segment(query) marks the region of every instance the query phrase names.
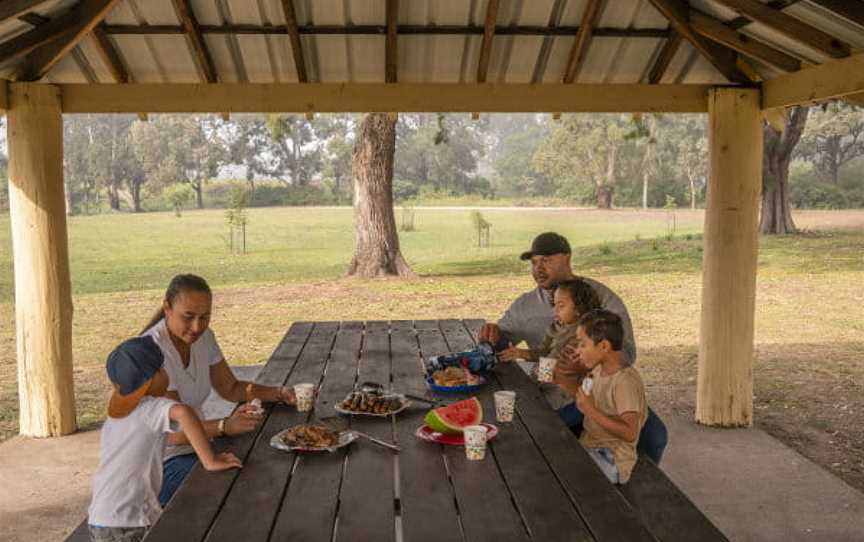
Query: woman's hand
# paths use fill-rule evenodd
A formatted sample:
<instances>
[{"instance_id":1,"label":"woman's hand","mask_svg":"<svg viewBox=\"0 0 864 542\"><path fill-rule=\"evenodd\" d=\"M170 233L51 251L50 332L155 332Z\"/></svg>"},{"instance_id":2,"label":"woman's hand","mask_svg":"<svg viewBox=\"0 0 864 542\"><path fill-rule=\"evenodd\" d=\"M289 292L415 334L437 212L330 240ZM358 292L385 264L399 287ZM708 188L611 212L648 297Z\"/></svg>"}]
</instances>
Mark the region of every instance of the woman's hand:
<instances>
[{"instance_id":1,"label":"woman's hand","mask_svg":"<svg viewBox=\"0 0 864 542\"><path fill-rule=\"evenodd\" d=\"M500 362L509 362L521 359L526 361L531 359L531 351L526 349L520 349L512 346L496 354Z\"/></svg>"},{"instance_id":2,"label":"woman's hand","mask_svg":"<svg viewBox=\"0 0 864 542\"><path fill-rule=\"evenodd\" d=\"M237 407L228 418L226 418L224 426L226 435L233 436L247 433L255 429L258 423L262 419L262 415L257 413L252 405L244 404Z\"/></svg>"},{"instance_id":3,"label":"woman's hand","mask_svg":"<svg viewBox=\"0 0 864 542\"><path fill-rule=\"evenodd\" d=\"M204 468L209 471L222 471L234 468L242 468L242 462L232 453L224 452L226 453L218 453L214 455L213 459L207 462L202 461Z\"/></svg>"}]
</instances>

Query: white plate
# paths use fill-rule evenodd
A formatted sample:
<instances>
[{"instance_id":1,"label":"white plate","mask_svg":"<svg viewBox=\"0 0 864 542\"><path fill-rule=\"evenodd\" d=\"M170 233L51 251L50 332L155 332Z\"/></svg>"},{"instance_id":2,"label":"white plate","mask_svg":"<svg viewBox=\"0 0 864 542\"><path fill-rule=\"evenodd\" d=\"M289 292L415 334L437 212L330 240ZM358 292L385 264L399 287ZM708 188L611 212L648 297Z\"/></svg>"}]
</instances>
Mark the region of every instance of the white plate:
<instances>
[{"instance_id":1,"label":"white plate","mask_svg":"<svg viewBox=\"0 0 864 542\"><path fill-rule=\"evenodd\" d=\"M343 431L338 434L338 440L335 446L327 447L316 447L290 446L284 442L282 437L290 428L279 432L272 437L270 441L270 445L277 449L289 452L299 451L310 452L324 451L333 452L348 445L360 436L350 431Z\"/></svg>"},{"instance_id":2,"label":"white plate","mask_svg":"<svg viewBox=\"0 0 864 542\"><path fill-rule=\"evenodd\" d=\"M386 414L379 414L368 412L360 412L348 410L341 407L341 401L334 405L334 410L343 415L354 415L378 417L386 417L397 414L401 412L411 405L411 403L403 394L386 394L379 397L389 399L395 398L399 399L401 403L401 407Z\"/></svg>"}]
</instances>

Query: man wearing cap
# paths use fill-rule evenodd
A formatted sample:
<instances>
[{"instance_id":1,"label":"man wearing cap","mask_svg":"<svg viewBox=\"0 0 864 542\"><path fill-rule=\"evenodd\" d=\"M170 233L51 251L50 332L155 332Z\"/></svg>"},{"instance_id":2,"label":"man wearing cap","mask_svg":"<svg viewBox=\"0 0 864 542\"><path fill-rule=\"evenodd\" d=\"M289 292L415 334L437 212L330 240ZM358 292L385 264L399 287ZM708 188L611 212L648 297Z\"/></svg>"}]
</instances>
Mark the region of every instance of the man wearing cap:
<instances>
[{"instance_id":1,"label":"man wearing cap","mask_svg":"<svg viewBox=\"0 0 864 542\"><path fill-rule=\"evenodd\" d=\"M151 336L128 339L110 354L106 364L107 373L115 389L109 401L108 414L100 435L100 462L93 479L93 496L88 512L88 523L91 540L98 542L135 542L142 539L147 530L156 520L161 512L158 495L162 480L162 459L167 433L176 430L175 422L186 435L206 470L224 470L241 466L240 459L229 453L215 454L194 409L164 397L168 386L168 377L163 367L164 359L162 352Z\"/></svg>"},{"instance_id":2,"label":"man wearing cap","mask_svg":"<svg viewBox=\"0 0 864 542\"><path fill-rule=\"evenodd\" d=\"M479 333L479 339L491 343L501 350L525 340L531 348L540 345L547 329L554 319L553 296L557 283L576 278L572 270L570 245L566 238L554 232L546 232L537 236L532 242L531 249L521 255L521 260L530 260L532 272L537 288L521 295L513 302L498 323L486 323ZM636 363L636 347L632 325L626 306L614 292L602 283L585 277L580 277L595 290L603 309L610 311L621 317L624 331L623 350L626 364L631 365ZM668 439L665 425L650 408L649 415L639 439L639 450L659 464ZM573 402L558 410L559 414L574 432L581 433L583 417ZM565 349L565 354L559 361L555 372L566 379L568 372L576 374L575 365L579 363L574 350Z\"/></svg>"}]
</instances>

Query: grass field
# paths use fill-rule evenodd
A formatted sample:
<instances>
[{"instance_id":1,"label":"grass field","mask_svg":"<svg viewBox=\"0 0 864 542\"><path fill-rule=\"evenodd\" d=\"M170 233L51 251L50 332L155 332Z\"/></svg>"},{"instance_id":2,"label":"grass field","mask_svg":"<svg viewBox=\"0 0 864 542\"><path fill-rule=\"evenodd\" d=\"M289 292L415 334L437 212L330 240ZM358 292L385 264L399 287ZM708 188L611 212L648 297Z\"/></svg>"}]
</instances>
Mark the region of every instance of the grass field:
<instances>
[{"instance_id":1,"label":"grass field","mask_svg":"<svg viewBox=\"0 0 864 542\"><path fill-rule=\"evenodd\" d=\"M226 248L224 219L221 211L188 212L178 219L171 214L115 215L70 218L69 228L75 310L73 344L79 424L86 427L103 420L107 388L103 365L105 356L118 341L137 332L157 305L163 290L173 273L193 271L208 278L216 291L213 327L231 364L262 363L293 320L401 319L447 317L497 318L516 295L532 286L525 264L517 256L539 231L556 230L568 236L574 248L575 271L599 279L617 291L629 306L640 350L640 368L649 387L649 401L657 408L693 414L700 304L702 212L677 211L675 236L668 239L670 217L665 211L527 210L482 210L492 225L493 248L476 249L467 210L415 209L417 231L400 234L404 254L421 277L411 280L358 280L341 278L352 253L351 209L275 208L251 210L247 256L231 256ZM864 351L864 211L795 213L804 235L761 239L757 301L757 360L754 368L757 424L858 487L864 489ZM0 440L17 432L17 401L12 268L8 216L0 216Z\"/></svg>"}]
</instances>

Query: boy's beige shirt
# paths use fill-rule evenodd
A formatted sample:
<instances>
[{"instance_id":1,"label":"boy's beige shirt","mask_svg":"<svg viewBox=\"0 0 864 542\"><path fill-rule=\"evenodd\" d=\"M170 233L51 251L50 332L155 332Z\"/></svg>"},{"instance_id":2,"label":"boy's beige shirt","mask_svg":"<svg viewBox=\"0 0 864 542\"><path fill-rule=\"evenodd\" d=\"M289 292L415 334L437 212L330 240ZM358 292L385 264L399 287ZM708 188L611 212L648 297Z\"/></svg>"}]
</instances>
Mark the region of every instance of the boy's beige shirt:
<instances>
[{"instance_id":1,"label":"boy's beige shirt","mask_svg":"<svg viewBox=\"0 0 864 542\"><path fill-rule=\"evenodd\" d=\"M628 481L637 460L637 451L638 435L647 418L647 407L643 382L637 370L632 367L626 367L610 376L602 376L602 368L599 364L592 372L593 386L591 391L597 408L606 415L619 416L626 412L636 412L638 416L637 440L633 442L626 442L608 432L595 421L586 417L584 423L584 431L579 441L587 448L608 448L612 450L619 473L619 482L624 483Z\"/></svg>"}]
</instances>

